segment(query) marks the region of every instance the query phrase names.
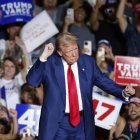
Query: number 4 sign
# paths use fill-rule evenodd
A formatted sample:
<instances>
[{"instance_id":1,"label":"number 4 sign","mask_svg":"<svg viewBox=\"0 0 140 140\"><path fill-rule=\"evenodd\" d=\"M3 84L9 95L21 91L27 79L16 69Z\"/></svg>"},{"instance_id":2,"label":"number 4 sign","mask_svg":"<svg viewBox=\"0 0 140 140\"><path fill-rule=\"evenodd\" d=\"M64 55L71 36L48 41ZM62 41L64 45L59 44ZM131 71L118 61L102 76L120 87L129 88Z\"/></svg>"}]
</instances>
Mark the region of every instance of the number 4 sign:
<instances>
[{"instance_id":1,"label":"number 4 sign","mask_svg":"<svg viewBox=\"0 0 140 140\"><path fill-rule=\"evenodd\" d=\"M96 93L93 93L93 105L95 116L95 124L98 126L109 130L116 122L118 116L120 111L121 105L122 107L122 103L121 101L108 98L109 97L102 96Z\"/></svg>"},{"instance_id":2,"label":"number 4 sign","mask_svg":"<svg viewBox=\"0 0 140 140\"><path fill-rule=\"evenodd\" d=\"M26 127L28 127L33 131L36 136L38 136L39 122L40 115L41 111L41 106L35 105L21 104L17 104L16 109L18 113L18 117L17 115L18 120L19 130L18 130L20 134L20 130L21 130Z\"/></svg>"}]
</instances>

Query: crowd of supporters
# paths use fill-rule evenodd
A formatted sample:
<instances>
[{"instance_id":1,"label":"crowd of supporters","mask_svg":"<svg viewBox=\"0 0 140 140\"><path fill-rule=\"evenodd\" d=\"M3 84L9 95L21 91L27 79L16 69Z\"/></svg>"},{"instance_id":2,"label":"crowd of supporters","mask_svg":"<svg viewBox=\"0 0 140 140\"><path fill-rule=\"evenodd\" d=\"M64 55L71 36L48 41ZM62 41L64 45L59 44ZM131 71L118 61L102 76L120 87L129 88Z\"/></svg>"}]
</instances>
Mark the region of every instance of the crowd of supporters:
<instances>
[{"instance_id":1,"label":"crowd of supporters","mask_svg":"<svg viewBox=\"0 0 140 140\"><path fill-rule=\"evenodd\" d=\"M44 10L46 10L49 15L56 26L60 32L70 32L76 35L79 39L79 48L82 53L87 53L91 51L84 47L84 43L89 40L92 45L92 51L91 56L95 58L98 65L102 72L112 79L114 79L114 63L116 55L127 56L140 57L140 1L136 0L112 0L96 0L96 3L93 5L86 0L66 0L61 2L57 0L46 0L36 1L34 0L34 16L36 16ZM30 53L28 53L25 45L21 39L19 35L22 28L26 23L16 22L0 27L0 87L1 91L0 98L0 140L10 140L8 139L16 140L20 139L23 140L27 139L30 140L34 140L38 138L31 129L28 136L28 128L24 128L21 132L18 132L18 127L16 105L19 104L30 104L37 105L41 106L43 101L43 88L41 84L39 87L32 87L26 83L26 75L29 69L36 60L40 55L44 48L44 44L40 46L36 49ZM123 104L120 114L116 123L110 131L96 126L96 140L109 140L113 139L122 140L140 140L140 91L138 87L136 89L136 99L130 101L128 105ZM109 98L115 99L115 97L109 95L97 87L93 87L93 91ZM128 130L124 130L126 123L128 127L132 125L132 126L136 127L132 135L123 132ZM71 20L67 15L67 10L71 7L74 11L74 20ZM104 49L105 55L99 56L99 52L102 47ZM56 35L51 38L45 42L55 42ZM27 135L22 136L25 130ZM135 124L131 123L135 120L136 122ZM4 90L5 95L4 96L2 90Z\"/></svg>"}]
</instances>

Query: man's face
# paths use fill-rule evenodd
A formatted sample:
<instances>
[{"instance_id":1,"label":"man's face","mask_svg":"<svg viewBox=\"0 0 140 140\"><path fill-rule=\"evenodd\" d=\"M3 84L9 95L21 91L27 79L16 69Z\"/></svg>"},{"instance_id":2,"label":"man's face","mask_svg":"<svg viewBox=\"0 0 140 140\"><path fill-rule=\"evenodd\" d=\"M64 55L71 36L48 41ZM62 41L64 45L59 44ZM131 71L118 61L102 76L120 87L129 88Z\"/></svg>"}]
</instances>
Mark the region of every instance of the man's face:
<instances>
[{"instance_id":1,"label":"man's face","mask_svg":"<svg viewBox=\"0 0 140 140\"><path fill-rule=\"evenodd\" d=\"M77 44L71 44L71 45L64 47L60 47L60 51L58 51L59 55L69 64L75 64L73 63L77 62L79 55L79 50Z\"/></svg>"},{"instance_id":2,"label":"man's face","mask_svg":"<svg viewBox=\"0 0 140 140\"><path fill-rule=\"evenodd\" d=\"M130 120L134 121L138 119L140 119L140 107L133 103L130 103L128 107L128 113Z\"/></svg>"}]
</instances>

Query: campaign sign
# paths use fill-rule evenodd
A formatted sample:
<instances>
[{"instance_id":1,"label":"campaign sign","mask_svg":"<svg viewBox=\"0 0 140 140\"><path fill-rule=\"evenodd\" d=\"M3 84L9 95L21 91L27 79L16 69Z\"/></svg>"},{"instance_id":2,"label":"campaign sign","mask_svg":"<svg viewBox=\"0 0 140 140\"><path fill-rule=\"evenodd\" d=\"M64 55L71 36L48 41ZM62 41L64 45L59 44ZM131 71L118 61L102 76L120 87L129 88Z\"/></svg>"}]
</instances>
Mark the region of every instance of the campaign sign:
<instances>
[{"instance_id":1,"label":"campaign sign","mask_svg":"<svg viewBox=\"0 0 140 140\"><path fill-rule=\"evenodd\" d=\"M126 85L131 84L133 86L140 86L140 58L136 57L132 57L120 56L116 56L115 59L115 79L116 83L117 83L121 85Z\"/></svg>"},{"instance_id":2,"label":"campaign sign","mask_svg":"<svg viewBox=\"0 0 140 140\"><path fill-rule=\"evenodd\" d=\"M13 0L15 1L11 0L0 0L0 25L3 25L16 22L27 22L31 20L33 16L33 0Z\"/></svg>"},{"instance_id":3,"label":"campaign sign","mask_svg":"<svg viewBox=\"0 0 140 140\"><path fill-rule=\"evenodd\" d=\"M108 130L112 128L112 126L114 126L117 120L122 104L122 101L109 98L101 95L97 93L93 93L93 105L95 116L95 125L103 128Z\"/></svg>"},{"instance_id":4,"label":"campaign sign","mask_svg":"<svg viewBox=\"0 0 140 140\"><path fill-rule=\"evenodd\" d=\"M21 104L17 104L16 108L18 116L17 115L18 123L18 127L19 125L18 132L21 132L19 131L26 127L28 127L33 131L36 136L38 136L39 124L40 115L41 111L41 106L35 105Z\"/></svg>"},{"instance_id":5,"label":"campaign sign","mask_svg":"<svg viewBox=\"0 0 140 140\"><path fill-rule=\"evenodd\" d=\"M0 103L5 106L7 107L6 97L6 93L5 88L4 86L0 88Z\"/></svg>"},{"instance_id":6,"label":"campaign sign","mask_svg":"<svg viewBox=\"0 0 140 140\"><path fill-rule=\"evenodd\" d=\"M58 29L57 28L46 11L44 10L35 17L29 22L25 25L24 25L22 29L21 28L20 36L26 47L28 52L31 52L45 42L45 41L53 36L58 33Z\"/></svg>"}]
</instances>

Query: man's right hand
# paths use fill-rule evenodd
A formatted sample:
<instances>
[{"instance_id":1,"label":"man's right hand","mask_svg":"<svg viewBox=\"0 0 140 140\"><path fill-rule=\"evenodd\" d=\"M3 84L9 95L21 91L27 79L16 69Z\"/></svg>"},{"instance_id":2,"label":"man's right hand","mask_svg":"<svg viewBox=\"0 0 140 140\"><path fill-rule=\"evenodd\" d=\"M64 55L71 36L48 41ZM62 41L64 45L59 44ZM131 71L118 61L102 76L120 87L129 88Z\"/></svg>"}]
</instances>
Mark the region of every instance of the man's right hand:
<instances>
[{"instance_id":1,"label":"man's right hand","mask_svg":"<svg viewBox=\"0 0 140 140\"><path fill-rule=\"evenodd\" d=\"M44 51L43 52L40 57L40 60L47 60L48 57L51 56L54 50L54 47L52 43L48 43L50 44L46 44L45 47Z\"/></svg>"}]
</instances>

